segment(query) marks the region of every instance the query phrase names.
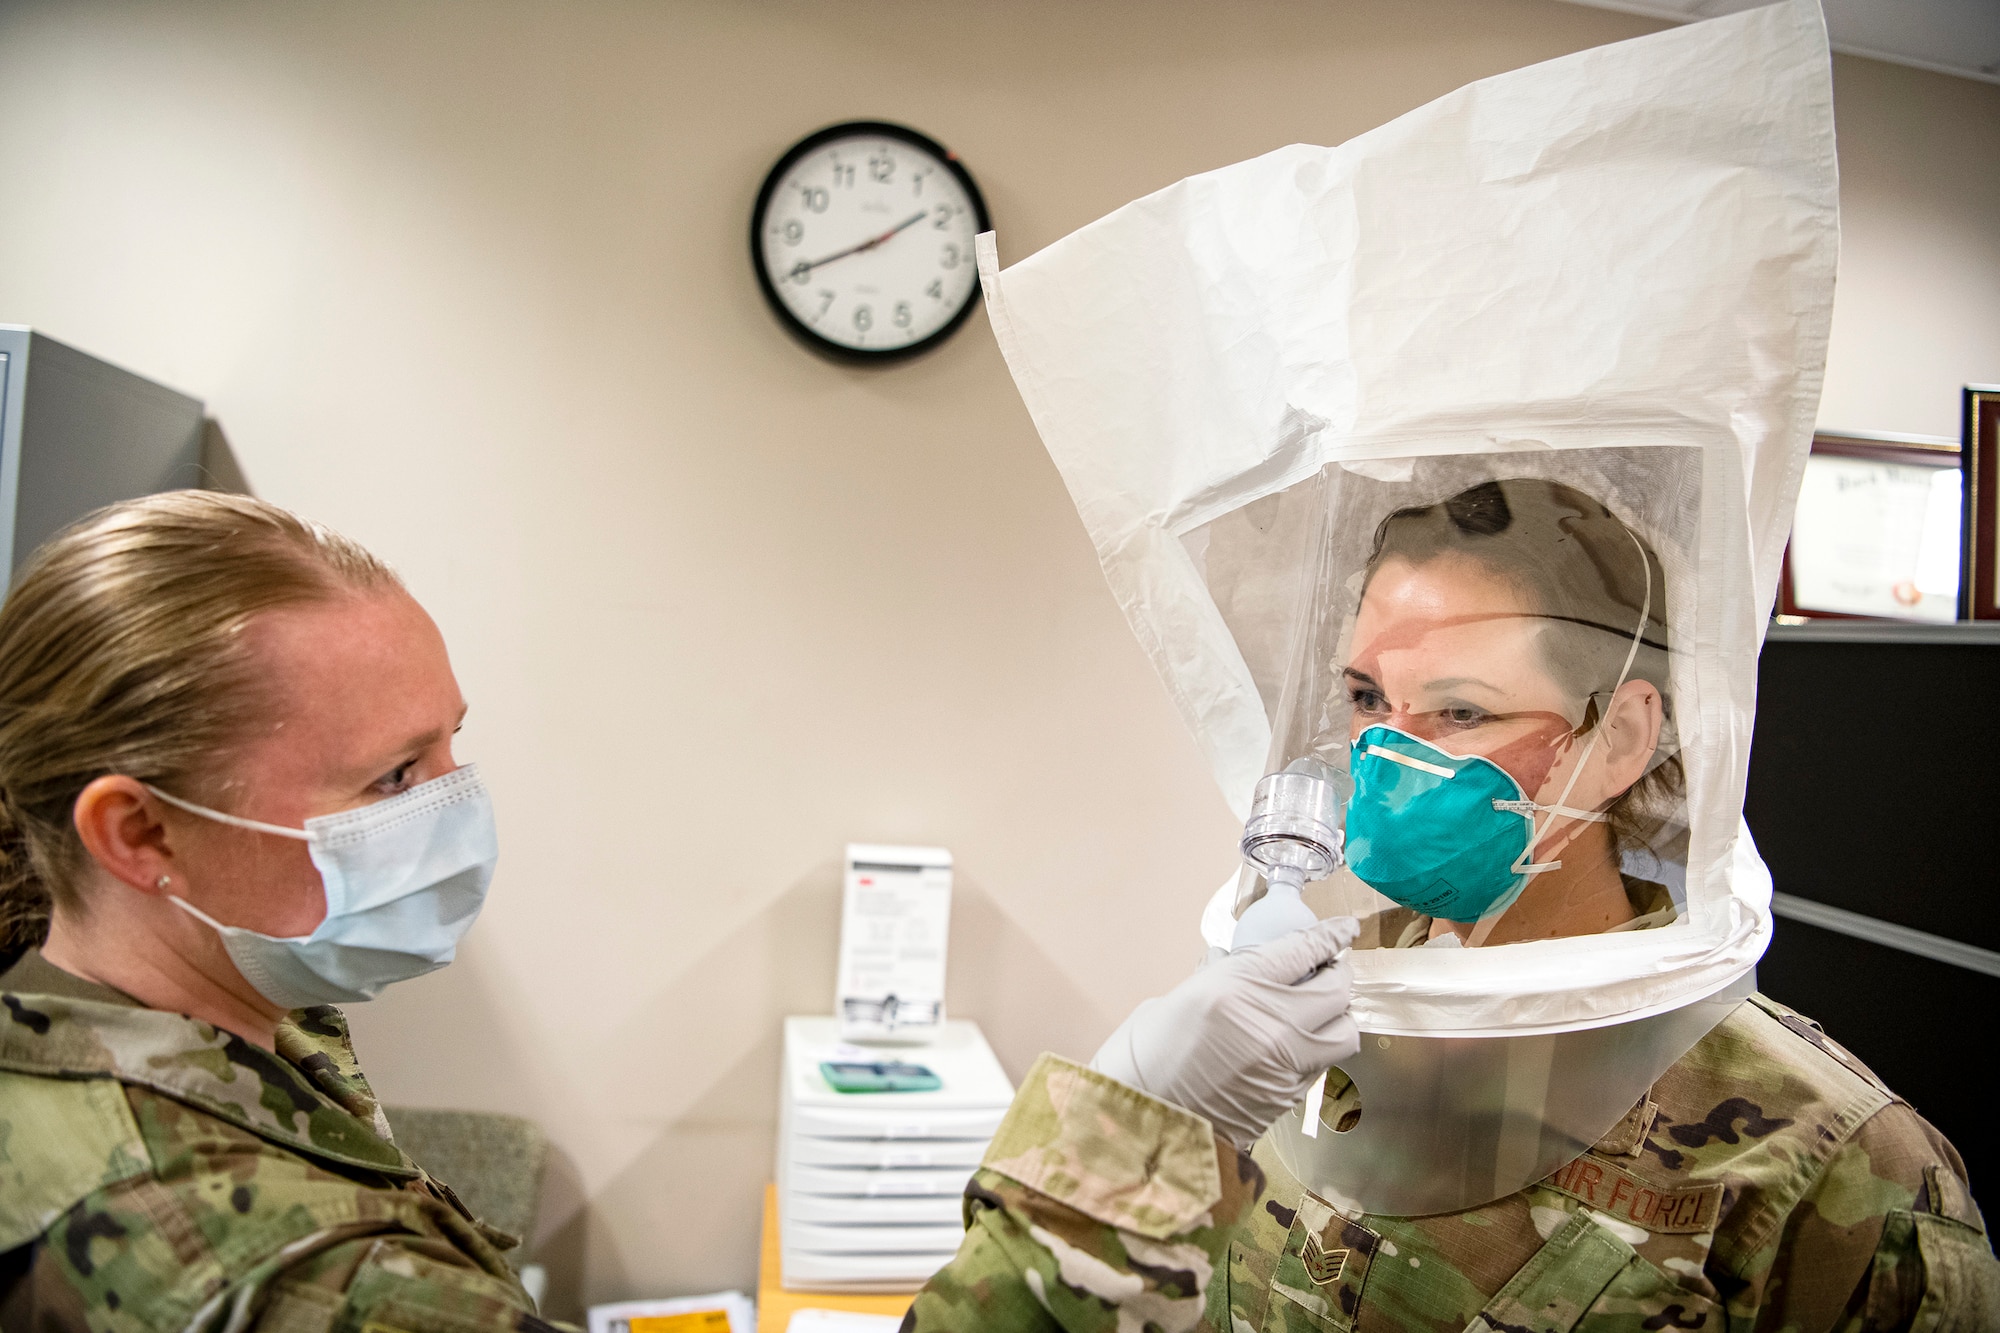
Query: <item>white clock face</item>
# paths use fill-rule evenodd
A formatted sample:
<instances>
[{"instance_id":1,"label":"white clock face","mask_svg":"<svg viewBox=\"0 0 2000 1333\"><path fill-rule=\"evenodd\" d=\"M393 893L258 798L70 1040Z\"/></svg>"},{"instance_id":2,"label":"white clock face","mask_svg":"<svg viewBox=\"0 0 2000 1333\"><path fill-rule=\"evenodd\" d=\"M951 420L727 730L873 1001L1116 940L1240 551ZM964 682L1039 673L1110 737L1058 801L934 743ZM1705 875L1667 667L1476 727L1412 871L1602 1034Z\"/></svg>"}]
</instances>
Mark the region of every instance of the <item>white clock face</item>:
<instances>
[{"instance_id":1,"label":"white clock face","mask_svg":"<svg viewBox=\"0 0 2000 1333\"><path fill-rule=\"evenodd\" d=\"M944 329L977 294L977 272L973 245L980 217L965 187L947 164L916 144L880 134L860 133L819 144L788 165L778 176L756 224L765 274L780 303L806 330L839 346L859 352L891 352L915 345Z\"/></svg>"}]
</instances>

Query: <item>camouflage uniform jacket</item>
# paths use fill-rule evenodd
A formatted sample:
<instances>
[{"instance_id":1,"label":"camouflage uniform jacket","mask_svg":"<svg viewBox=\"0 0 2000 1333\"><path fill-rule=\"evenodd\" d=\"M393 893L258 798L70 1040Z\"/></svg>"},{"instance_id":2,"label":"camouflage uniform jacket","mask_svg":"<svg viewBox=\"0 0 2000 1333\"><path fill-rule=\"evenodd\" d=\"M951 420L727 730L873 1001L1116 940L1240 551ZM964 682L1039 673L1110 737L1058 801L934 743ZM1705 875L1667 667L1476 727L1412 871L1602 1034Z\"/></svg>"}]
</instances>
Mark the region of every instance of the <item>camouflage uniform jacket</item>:
<instances>
[{"instance_id":1,"label":"camouflage uniform jacket","mask_svg":"<svg viewBox=\"0 0 2000 1333\"><path fill-rule=\"evenodd\" d=\"M7 1333L136 1333L175 1329L198 1333L547 1333L500 1254L513 1238L487 1228L398 1149L353 1054L344 1017L331 1006L295 1011L276 1033L276 1055L195 1019L143 1008L116 992L67 975L32 953L0 980L0 1329Z\"/></svg>"},{"instance_id":2,"label":"camouflage uniform jacket","mask_svg":"<svg viewBox=\"0 0 2000 1333\"><path fill-rule=\"evenodd\" d=\"M1051 1055L1036 1064L966 1194L967 1238L957 1258L920 1293L904 1329L1065 1329L1080 1333L1449 1330L1506 1331L2000 1329L2000 1273L1953 1147L1811 1023L1759 995L1712 1031L1589 1153L1518 1193L1471 1211L1427 1217L1346 1216L1288 1176L1265 1141L1247 1156L1211 1134L1207 1122Z\"/></svg>"}]
</instances>

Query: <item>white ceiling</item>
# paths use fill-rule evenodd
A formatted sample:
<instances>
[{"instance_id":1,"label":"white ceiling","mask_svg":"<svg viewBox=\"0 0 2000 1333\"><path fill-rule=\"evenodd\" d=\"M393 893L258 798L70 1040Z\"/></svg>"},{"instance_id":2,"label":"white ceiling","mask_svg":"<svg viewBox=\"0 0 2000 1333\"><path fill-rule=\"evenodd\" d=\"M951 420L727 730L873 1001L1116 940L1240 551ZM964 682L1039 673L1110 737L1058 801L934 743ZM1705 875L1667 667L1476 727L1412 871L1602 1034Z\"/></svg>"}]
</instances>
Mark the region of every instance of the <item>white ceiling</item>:
<instances>
[{"instance_id":1,"label":"white ceiling","mask_svg":"<svg viewBox=\"0 0 2000 1333\"><path fill-rule=\"evenodd\" d=\"M1837 51L2000 84L2000 0L1822 0L1833 47ZM1769 0L1570 0L1578 3L1676 21L1690 21L1752 8Z\"/></svg>"}]
</instances>

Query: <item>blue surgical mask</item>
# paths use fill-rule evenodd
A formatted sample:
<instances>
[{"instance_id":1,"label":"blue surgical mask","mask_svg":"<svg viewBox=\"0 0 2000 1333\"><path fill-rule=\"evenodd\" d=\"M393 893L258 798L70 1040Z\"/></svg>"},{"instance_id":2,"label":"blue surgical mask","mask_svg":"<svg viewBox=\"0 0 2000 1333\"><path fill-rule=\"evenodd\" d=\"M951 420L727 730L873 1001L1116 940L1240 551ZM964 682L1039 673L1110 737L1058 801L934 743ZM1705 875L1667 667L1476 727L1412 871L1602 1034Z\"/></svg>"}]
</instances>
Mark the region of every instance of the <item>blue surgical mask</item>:
<instances>
[{"instance_id":1,"label":"blue surgical mask","mask_svg":"<svg viewBox=\"0 0 2000 1333\"><path fill-rule=\"evenodd\" d=\"M1472 923L1517 894L1533 874L1559 867L1560 862L1530 863L1538 812L1595 822L1606 818L1601 812L1534 803L1510 774L1485 757L1452 755L1431 743L1386 725L1369 726L1353 743L1349 767L1356 787L1347 807L1344 855L1355 876L1402 906L1451 922Z\"/></svg>"},{"instance_id":2,"label":"blue surgical mask","mask_svg":"<svg viewBox=\"0 0 2000 1333\"><path fill-rule=\"evenodd\" d=\"M180 809L233 826L304 841L325 885L326 917L309 936L275 937L218 922L180 897L171 901L217 931L243 978L273 1003L286 1009L371 999L389 984L437 970L453 960L456 947L482 908L499 852L491 799L476 770L469 765L375 804L307 820L302 829L263 823L196 805L149 785L154 795Z\"/></svg>"}]
</instances>

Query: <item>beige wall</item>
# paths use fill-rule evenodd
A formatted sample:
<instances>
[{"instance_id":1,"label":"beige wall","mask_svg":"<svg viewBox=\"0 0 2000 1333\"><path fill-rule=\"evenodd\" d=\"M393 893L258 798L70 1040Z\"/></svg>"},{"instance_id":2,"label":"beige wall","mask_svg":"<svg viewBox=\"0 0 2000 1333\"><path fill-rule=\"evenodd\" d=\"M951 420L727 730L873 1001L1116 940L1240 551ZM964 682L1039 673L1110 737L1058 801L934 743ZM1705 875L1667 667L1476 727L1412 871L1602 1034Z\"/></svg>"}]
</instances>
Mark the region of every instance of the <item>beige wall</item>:
<instances>
[{"instance_id":1,"label":"beige wall","mask_svg":"<svg viewBox=\"0 0 2000 1333\"><path fill-rule=\"evenodd\" d=\"M547 1124L563 1152L552 1237L560 1304L752 1283L756 1212L772 1149L778 1018L830 1004L840 844L849 839L942 842L959 855L951 1005L982 1022L1015 1075L1044 1047L1084 1057L1137 998L1173 983L1192 960L1197 908L1233 865L1236 829L1106 592L1072 510L1015 397L981 315L928 360L874 374L818 362L788 341L762 307L745 259L745 218L763 170L797 137L834 119L876 115L914 123L959 150L987 191L1005 257L1019 257L1148 189L1295 140L1335 143L1475 77L1650 29L1647 20L1539 0L904 3L95 4L0 4L0 319L25 322L205 396L257 492L339 525L396 561L445 629L474 709L461 751L489 769L507 849L490 910L456 966L356 1013L364 1060L391 1100L512 1110ZM1843 60L1838 75L1850 227L1828 416L1849 427L1949 433L1957 382L2000 378L2000 175L2000 88Z\"/></svg>"},{"instance_id":2,"label":"beige wall","mask_svg":"<svg viewBox=\"0 0 2000 1333\"><path fill-rule=\"evenodd\" d=\"M1820 421L1826 427L1958 437L1962 385L2000 383L2000 172L1978 170L1979 160L2000 161L2000 87L1847 56L1835 58L1835 87L1842 204L1842 256Z\"/></svg>"}]
</instances>

